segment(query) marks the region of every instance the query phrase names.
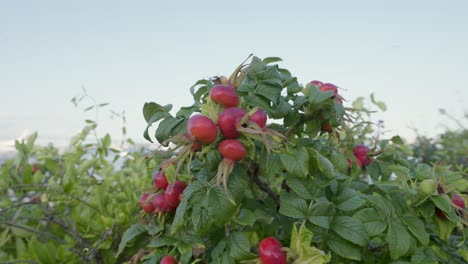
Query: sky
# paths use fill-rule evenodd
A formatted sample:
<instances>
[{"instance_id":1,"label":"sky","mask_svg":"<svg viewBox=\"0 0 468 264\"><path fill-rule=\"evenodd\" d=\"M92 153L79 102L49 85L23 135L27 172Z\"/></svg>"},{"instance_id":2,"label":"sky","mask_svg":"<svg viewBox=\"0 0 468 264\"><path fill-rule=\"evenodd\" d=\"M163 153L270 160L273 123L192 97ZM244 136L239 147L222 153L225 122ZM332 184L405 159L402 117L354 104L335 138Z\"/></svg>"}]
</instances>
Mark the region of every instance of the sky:
<instances>
[{"instance_id":1,"label":"sky","mask_svg":"<svg viewBox=\"0 0 468 264\"><path fill-rule=\"evenodd\" d=\"M145 102L153 101L163 104L173 103L175 109L192 103L189 87L198 80L216 75L228 75L251 53L259 57L277 56L285 60L279 65L287 68L304 84L314 79L336 84L342 88L340 92L348 101L345 106L358 97L374 93L377 99L385 101L389 110L375 117L384 120L388 135L399 134L407 138L415 137L414 128L421 133L432 136L456 125L439 114L438 109L443 108L459 119L468 111L468 1L397 0L387 1L233 1L43 1L0 1L0 142L8 142L12 139L35 131L39 132L39 142L52 142L63 144L83 127L85 119L95 117L95 112L82 112L93 100L86 100L77 108L69 100L83 93L83 87L97 103L107 102L111 104L99 110L98 119L101 136L108 132L116 139L120 137L121 121L110 118L110 110L126 113L128 134L135 142L146 142L141 135L146 125L142 115L142 107Z\"/></svg>"}]
</instances>

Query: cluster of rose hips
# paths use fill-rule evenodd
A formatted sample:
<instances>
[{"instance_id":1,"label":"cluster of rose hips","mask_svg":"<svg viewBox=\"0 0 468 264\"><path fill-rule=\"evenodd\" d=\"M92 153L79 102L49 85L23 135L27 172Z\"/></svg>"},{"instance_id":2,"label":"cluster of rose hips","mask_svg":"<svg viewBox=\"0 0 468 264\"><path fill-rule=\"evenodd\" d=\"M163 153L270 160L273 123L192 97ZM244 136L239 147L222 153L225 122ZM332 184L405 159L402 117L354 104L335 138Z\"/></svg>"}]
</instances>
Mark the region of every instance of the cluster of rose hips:
<instances>
[{"instance_id":1,"label":"cluster of rose hips","mask_svg":"<svg viewBox=\"0 0 468 264\"><path fill-rule=\"evenodd\" d=\"M178 180L170 184L168 182L164 171L156 171L153 177L154 189L160 191L155 194L150 193L146 193L141 196L140 201L140 205L143 210L148 213L174 213L180 202L182 198L182 194L187 185L183 182Z\"/></svg>"}]
</instances>

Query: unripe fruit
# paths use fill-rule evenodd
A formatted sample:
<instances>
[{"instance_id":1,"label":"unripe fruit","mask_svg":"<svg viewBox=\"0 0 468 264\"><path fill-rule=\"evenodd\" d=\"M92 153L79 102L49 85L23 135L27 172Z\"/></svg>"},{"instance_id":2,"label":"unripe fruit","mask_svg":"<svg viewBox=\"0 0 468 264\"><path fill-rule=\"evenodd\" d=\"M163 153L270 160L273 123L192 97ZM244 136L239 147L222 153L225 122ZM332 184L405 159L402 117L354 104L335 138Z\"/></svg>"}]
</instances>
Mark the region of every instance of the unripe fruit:
<instances>
[{"instance_id":1,"label":"unripe fruit","mask_svg":"<svg viewBox=\"0 0 468 264\"><path fill-rule=\"evenodd\" d=\"M201 115L194 115L188 120L187 125L187 133L191 139L202 144L209 144L213 143L216 139L218 134L218 129L214 123L211 119L205 116Z\"/></svg>"},{"instance_id":2,"label":"unripe fruit","mask_svg":"<svg viewBox=\"0 0 468 264\"><path fill-rule=\"evenodd\" d=\"M162 171L156 171L153 177L154 187L156 189L160 189L164 190L167 188L168 184L168 182L165 173Z\"/></svg>"},{"instance_id":3,"label":"unripe fruit","mask_svg":"<svg viewBox=\"0 0 468 264\"><path fill-rule=\"evenodd\" d=\"M227 85L228 86L222 85L215 85L210 91L210 97L212 101L217 103L225 107L225 108L234 107L238 106L239 102L239 98L235 90L231 86Z\"/></svg>"},{"instance_id":4,"label":"unripe fruit","mask_svg":"<svg viewBox=\"0 0 468 264\"><path fill-rule=\"evenodd\" d=\"M437 187L437 184L435 180L431 179L427 179L420 182L422 183L419 184L419 188L421 192L427 195L429 195L435 192Z\"/></svg>"}]
</instances>

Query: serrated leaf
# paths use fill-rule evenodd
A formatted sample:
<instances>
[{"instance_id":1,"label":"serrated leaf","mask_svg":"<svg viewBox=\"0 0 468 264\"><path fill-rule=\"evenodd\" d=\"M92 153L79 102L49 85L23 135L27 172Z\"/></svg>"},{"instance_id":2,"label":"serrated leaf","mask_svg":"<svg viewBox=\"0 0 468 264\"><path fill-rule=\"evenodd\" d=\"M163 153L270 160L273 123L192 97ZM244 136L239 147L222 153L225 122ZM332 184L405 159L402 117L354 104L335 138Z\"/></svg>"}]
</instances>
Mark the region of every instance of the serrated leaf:
<instances>
[{"instance_id":1,"label":"serrated leaf","mask_svg":"<svg viewBox=\"0 0 468 264\"><path fill-rule=\"evenodd\" d=\"M233 221L243 226L250 226L252 227L256 221L256 218L254 212L251 211L246 209L241 209L241 210L239 213L239 214L238 218L234 219Z\"/></svg>"},{"instance_id":2,"label":"serrated leaf","mask_svg":"<svg viewBox=\"0 0 468 264\"><path fill-rule=\"evenodd\" d=\"M331 229L333 230L339 235L343 238L355 244L362 246L366 246L368 242L368 235L364 226L359 220L348 216L338 216L333 219L333 224L332 222Z\"/></svg>"},{"instance_id":3,"label":"serrated leaf","mask_svg":"<svg viewBox=\"0 0 468 264\"><path fill-rule=\"evenodd\" d=\"M282 87L278 85L274 85L267 83L263 82L258 84L254 92L255 94L263 96L271 102L275 104L277 104L281 94Z\"/></svg>"},{"instance_id":4,"label":"serrated leaf","mask_svg":"<svg viewBox=\"0 0 468 264\"><path fill-rule=\"evenodd\" d=\"M335 203L338 209L345 211L349 211L357 209L362 206L365 202L364 201L360 196L359 193L351 189L347 188L336 198Z\"/></svg>"},{"instance_id":5,"label":"serrated leaf","mask_svg":"<svg viewBox=\"0 0 468 264\"><path fill-rule=\"evenodd\" d=\"M329 160L318 152L317 150L312 149L313 156L316 158L318 167L320 171L330 178L333 178L335 175L334 167L330 160Z\"/></svg>"},{"instance_id":6,"label":"serrated leaf","mask_svg":"<svg viewBox=\"0 0 468 264\"><path fill-rule=\"evenodd\" d=\"M252 256L250 252L250 241L246 234L241 232L235 232L230 235L229 240L229 245L230 249L229 252L230 257L231 257L236 260L242 260L253 257Z\"/></svg>"},{"instance_id":7,"label":"serrated leaf","mask_svg":"<svg viewBox=\"0 0 468 264\"><path fill-rule=\"evenodd\" d=\"M437 257L433 251L429 248L419 248L415 251L417 252L411 257L411 263L416 264L438 264Z\"/></svg>"},{"instance_id":8,"label":"serrated leaf","mask_svg":"<svg viewBox=\"0 0 468 264\"><path fill-rule=\"evenodd\" d=\"M280 205L279 213L289 217L294 218L300 219L301 218L305 218L307 213L307 205L305 200L295 194L291 193L283 193L280 197L280 201L281 207Z\"/></svg>"},{"instance_id":9,"label":"serrated leaf","mask_svg":"<svg viewBox=\"0 0 468 264\"><path fill-rule=\"evenodd\" d=\"M176 128L185 121L184 120L184 119L179 118L175 118L170 116L161 121L156 131L155 136L159 143L162 143L167 139L174 135L178 132Z\"/></svg>"},{"instance_id":10,"label":"serrated leaf","mask_svg":"<svg viewBox=\"0 0 468 264\"><path fill-rule=\"evenodd\" d=\"M331 215L332 217L335 213L335 210L333 204L327 201L322 201L318 200L315 204L314 203L311 209L311 213L309 214L308 219L312 224L319 226L326 229L330 228Z\"/></svg>"},{"instance_id":11,"label":"serrated leaf","mask_svg":"<svg viewBox=\"0 0 468 264\"><path fill-rule=\"evenodd\" d=\"M392 204L386 199L378 194L375 194L371 195L366 195L362 197L367 200L369 202L385 215L388 218L394 215L395 215L395 210Z\"/></svg>"},{"instance_id":12,"label":"serrated leaf","mask_svg":"<svg viewBox=\"0 0 468 264\"><path fill-rule=\"evenodd\" d=\"M368 233L371 237L377 236L385 231L387 227L387 223L384 218L382 218L378 211L373 208L365 208L355 213L353 216L355 218L362 222Z\"/></svg>"},{"instance_id":13,"label":"serrated leaf","mask_svg":"<svg viewBox=\"0 0 468 264\"><path fill-rule=\"evenodd\" d=\"M290 175L286 175L286 181L289 187L298 195L305 199L313 199L316 187L315 186L315 182L314 180L309 178L301 179Z\"/></svg>"},{"instance_id":14,"label":"serrated leaf","mask_svg":"<svg viewBox=\"0 0 468 264\"><path fill-rule=\"evenodd\" d=\"M300 177L303 178L307 176L309 168L309 156L307 150L304 148L294 149L291 153L286 153L280 154L280 159L284 166L286 170L296 177Z\"/></svg>"},{"instance_id":15,"label":"serrated leaf","mask_svg":"<svg viewBox=\"0 0 468 264\"><path fill-rule=\"evenodd\" d=\"M147 230L145 225L141 224L135 224L133 225L125 231L119 244L117 255L118 257L123 250L131 240L145 232Z\"/></svg>"},{"instance_id":16,"label":"serrated leaf","mask_svg":"<svg viewBox=\"0 0 468 264\"><path fill-rule=\"evenodd\" d=\"M181 202L177 207L173 222L171 228L171 234L173 235L177 233L184 224L185 220L185 213L187 209L188 205L188 201L184 196L184 198Z\"/></svg>"},{"instance_id":17,"label":"serrated leaf","mask_svg":"<svg viewBox=\"0 0 468 264\"><path fill-rule=\"evenodd\" d=\"M417 217L408 215L409 216L406 216L402 217L403 222L405 223L409 230L413 235L416 239L418 239L423 246L428 246L429 242L429 235L426 231L424 222L418 218Z\"/></svg>"},{"instance_id":18,"label":"serrated leaf","mask_svg":"<svg viewBox=\"0 0 468 264\"><path fill-rule=\"evenodd\" d=\"M448 197L442 196L438 196L438 195L436 196L432 196L431 199L434 203L436 207L447 213L449 213L452 211L451 202L450 202Z\"/></svg>"},{"instance_id":19,"label":"serrated leaf","mask_svg":"<svg viewBox=\"0 0 468 264\"><path fill-rule=\"evenodd\" d=\"M351 259L359 261L361 261L361 251L359 247L345 240L344 239L333 232L329 232L331 233L328 233L328 245L333 252L340 256L344 258Z\"/></svg>"},{"instance_id":20,"label":"serrated leaf","mask_svg":"<svg viewBox=\"0 0 468 264\"><path fill-rule=\"evenodd\" d=\"M387 241L389 245L390 255L392 259L397 259L400 257L405 255L408 251L410 247L410 235L407 229L399 219L394 219L389 220L389 226L387 236Z\"/></svg>"},{"instance_id":21,"label":"serrated leaf","mask_svg":"<svg viewBox=\"0 0 468 264\"><path fill-rule=\"evenodd\" d=\"M308 85L310 88L308 92L308 96L307 98L310 103L311 104L315 105L320 104L331 98L334 94L333 91L329 91L323 92L319 91L317 87L314 85Z\"/></svg>"}]
</instances>

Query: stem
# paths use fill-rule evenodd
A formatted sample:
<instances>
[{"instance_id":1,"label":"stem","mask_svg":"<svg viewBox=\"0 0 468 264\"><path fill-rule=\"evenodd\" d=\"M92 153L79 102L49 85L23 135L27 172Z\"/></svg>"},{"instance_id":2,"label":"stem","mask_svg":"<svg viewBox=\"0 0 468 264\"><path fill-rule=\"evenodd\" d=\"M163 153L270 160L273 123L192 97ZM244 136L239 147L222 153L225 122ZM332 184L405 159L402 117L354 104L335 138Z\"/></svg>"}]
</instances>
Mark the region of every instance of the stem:
<instances>
[{"instance_id":1,"label":"stem","mask_svg":"<svg viewBox=\"0 0 468 264\"><path fill-rule=\"evenodd\" d=\"M260 172L258 163L254 162L255 163L252 163L248 170L249 177L251 178L260 189L266 193L274 200L277 207L279 209L280 205L279 195L274 192L264 181L260 179L260 175L259 174Z\"/></svg>"}]
</instances>

